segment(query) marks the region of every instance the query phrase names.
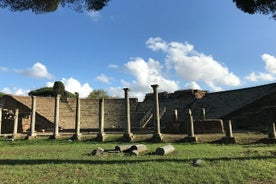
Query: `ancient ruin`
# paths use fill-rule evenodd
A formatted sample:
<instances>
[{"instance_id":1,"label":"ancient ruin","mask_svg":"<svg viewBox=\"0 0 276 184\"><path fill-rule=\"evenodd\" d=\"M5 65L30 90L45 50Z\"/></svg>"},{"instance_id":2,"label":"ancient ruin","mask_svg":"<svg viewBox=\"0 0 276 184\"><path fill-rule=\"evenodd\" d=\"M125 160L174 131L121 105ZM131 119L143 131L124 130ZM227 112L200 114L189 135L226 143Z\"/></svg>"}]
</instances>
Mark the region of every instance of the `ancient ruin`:
<instances>
[{"instance_id":1,"label":"ancient ruin","mask_svg":"<svg viewBox=\"0 0 276 184\"><path fill-rule=\"evenodd\" d=\"M39 132L52 132L52 138L58 138L61 132L73 132L73 138L78 139L83 133L98 132L98 139L104 141L107 132L112 131L123 131L125 141L132 141L135 133L147 132L152 132L154 141L162 141L162 133L172 133L185 134L190 139L196 140L195 134L202 133L222 133L226 131L226 137L233 139L232 133L229 127L234 130L241 129L263 131L269 132L269 139L275 140L276 83L265 85L241 89L211 93L203 90L179 90L172 93L162 92L158 92L158 84L152 85L153 93L146 94L144 101L140 102L135 98L129 98L128 92L132 89L125 88L121 91L125 93L125 98L105 99L80 99L78 93L76 98L69 98L65 101L60 101L60 97L58 94L55 98L47 97L21 96L6 95L1 99L1 114L0 118L1 128L1 134L12 134L16 137L16 133L25 133L31 138L35 137Z\"/></svg>"}]
</instances>

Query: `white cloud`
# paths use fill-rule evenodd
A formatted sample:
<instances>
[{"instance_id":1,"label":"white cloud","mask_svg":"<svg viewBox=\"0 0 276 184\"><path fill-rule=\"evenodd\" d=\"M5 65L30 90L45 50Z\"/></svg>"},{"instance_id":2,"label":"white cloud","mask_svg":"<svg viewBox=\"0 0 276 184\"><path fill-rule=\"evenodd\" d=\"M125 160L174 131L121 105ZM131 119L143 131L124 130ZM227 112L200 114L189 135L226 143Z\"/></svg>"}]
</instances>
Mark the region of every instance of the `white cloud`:
<instances>
[{"instance_id":1,"label":"white cloud","mask_svg":"<svg viewBox=\"0 0 276 184\"><path fill-rule=\"evenodd\" d=\"M186 90L187 89L201 89L201 87L199 86L200 85L193 81L188 83L185 85Z\"/></svg>"},{"instance_id":2,"label":"white cloud","mask_svg":"<svg viewBox=\"0 0 276 184\"><path fill-rule=\"evenodd\" d=\"M109 64L108 67L111 68L119 68L119 66L114 64Z\"/></svg>"},{"instance_id":3,"label":"white cloud","mask_svg":"<svg viewBox=\"0 0 276 184\"><path fill-rule=\"evenodd\" d=\"M32 66L33 67L28 69L22 70L16 70L16 74L17 73L28 76L34 78L39 79L41 78L52 79L53 77L54 76L47 71L47 67L41 63L39 62L38 62L36 63Z\"/></svg>"},{"instance_id":4,"label":"white cloud","mask_svg":"<svg viewBox=\"0 0 276 184\"><path fill-rule=\"evenodd\" d=\"M134 77L133 81L121 80L121 85L124 87L113 87L108 90L111 95L123 97L123 92L122 88L126 87L130 88L130 94L133 97L138 97L139 101L144 98L146 93L151 93L152 89L149 85L155 84L159 84L158 91L162 91L173 92L179 89L180 80L185 84L181 84L186 88L195 89L201 89L199 83L204 84L216 91L222 90L222 86L237 86L241 83L239 78L234 74L223 64L215 60L212 56L208 56L202 53L197 52L194 48L194 46L188 43L174 42L167 42L159 37L154 38L150 38L146 41L146 45L153 51L161 51L165 54L164 58L165 62L161 63L151 58L146 61L142 58L138 57L132 59L125 64L124 72ZM174 79L170 79L170 75L174 77Z\"/></svg>"},{"instance_id":5,"label":"white cloud","mask_svg":"<svg viewBox=\"0 0 276 184\"><path fill-rule=\"evenodd\" d=\"M134 59L125 64L126 71L130 74L135 78L135 80L131 82L127 82L122 80L121 82L124 87L129 87L131 90L131 94L139 98L139 100L142 100L147 92L152 92L150 85L155 84L159 84L159 91L165 91L172 92L178 89L179 89L179 87L177 81L171 80L166 79L162 74L162 70L163 66L157 61L154 60L150 58L147 63L146 61L145 61L141 58L134 58Z\"/></svg>"},{"instance_id":6,"label":"white cloud","mask_svg":"<svg viewBox=\"0 0 276 184\"><path fill-rule=\"evenodd\" d=\"M275 57L268 54L264 54L263 53L262 58L265 63L265 67L266 71L272 74L276 74L276 59Z\"/></svg>"},{"instance_id":7,"label":"white cloud","mask_svg":"<svg viewBox=\"0 0 276 184\"><path fill-rule=\"evenodd\" d=\"M1 66L0 69L1 72L7 72L8 70L8 68L6 67Z\"/></svg>"},{"instance_id":8,"label":"white cloud","mask_svg":"<svg viewBox=\"0 0 276 184\"><path fill-rule=\"evenodd\" d=\"M9 88L3 88L1 91L2 93L15 95L20 96L27 96L30 90L26 89L16 88L11 89Z\"/></svg>"},{"instance_id":9,"label":"white cloud","mask_svg":"<svg viewBox=\"0 0 276 184\"><path fill-rule=\"evenodd\" d=\"M182 80L189 81L202 82L211 88L215 90L221 89L221 86L236 86L240 85L240 81L239 77L238 77L228 70L228 68L222 64L212 58L212 56L208 56L202 53L197 52L192 45L187 43L173 42L168 43L162 40L163 39L158 37L156 38L150 38L146 43L148 47L154 51L161 50L166 54L166 67L169 69L173 69L176 73Z\"/></svg>"},{"instance_id":10,"label":"white cloud","mask_svg":"<svg viewBox=\"0 0 276 184\"><path fill-rule=\"evenodd\" d=\"M260 72L257 74L254 72L250 73L247 77L246 75L245 79L252 82L265 81L272 81L276 79L276 77L269 73L264 73Z\"/></svg>"},{"instance_id":11,"label":"white cloud","mask_svg":"<svg viewBox=\"0 0 276 184\"><path fill-rule=\"evenodd\" d=\"M93 22L97 22L101 19L101 15L100 15L99 11L89 11L88 14L91 19Z\"/></svg>"},{"instance_id":12,"label":"white cloud","mask_svg":"<svg viewBox=\"0 0 276 184\"><path fill-rule=\"evenodd\" d=\"M102 74L96 77L96 79L97 81L105 83L109 83L109 77L105 76L107 75Z\"/></svg>"},{"instance_id":13,"label":"white cloud","mask_svg":"<svg viewBox=\"0 0 276 184\"><path fill-rule=\"evenodd\" d=\"M62 78L61 83L62 81L64 85L66 90L72 93L78 92L81 98L86 98L93 90L88 83L81 84L79 81L71 77L72 78L66 79L67 78ZM48 82L46 85L46 86L51 87L53 87L54 83L55 82Z\"/></svg>"},{"instance_id":14,"label":"white cloud","mask_svg":"<svg viewBox=\"0 0 276 184\"><path fill-rule=\"evenodd\" d=\"M274 80L276 80L276 59L275 57L268 54L263 54L261 57L265 64L265 67L264 67L267 72L258 72L256 75L256 72L252 72L244 78L247 80L251 82L265 81L269 81L270 82Z\"/></svg>"}]
</instances>

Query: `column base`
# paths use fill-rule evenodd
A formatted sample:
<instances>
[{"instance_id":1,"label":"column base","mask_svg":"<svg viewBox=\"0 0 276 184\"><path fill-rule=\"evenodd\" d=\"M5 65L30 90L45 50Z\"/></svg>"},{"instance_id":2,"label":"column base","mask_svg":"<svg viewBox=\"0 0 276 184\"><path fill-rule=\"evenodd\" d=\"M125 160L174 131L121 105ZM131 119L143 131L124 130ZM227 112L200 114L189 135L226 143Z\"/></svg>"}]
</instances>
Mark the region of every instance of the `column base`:
<instances>
[{"instance_id":1,"label":"column base","mask_svg":"<svg viewBox=\"0 0 276 184\"><path fill-rule=\"evenodd\" d=\"M223 143L228 144L235 144L236 142L236 141L235 137L224 137L222 140Z\"/></svg>"},{"instance_id":2,"label":"column base","mask_svg":"<svg viewBox=\"0 0 276 184\"><path fill-rule=\"evenodd\" d=\"M26 137L27 140L31 140L35 138L36 138L37 135L35 134L31 134Z\"/></svg>"},{"instance_id":3,"label":"column base","mask_svg":"<svg viewBox=\"0 0 276 184\"><path fill-rule=\"evenodd\" d=\"M96 140L99 141L104 142L107 136L107 135L103 133L98 133L100 134L97 134Z\"/></svg>"},{"instance_id":4,"label":"column base","mask_svg":"<svg viewBox=\"0 0 276 184\"><path fill-rule=\"evenodd\" d=\"M50 139L56 139L60 138L60 135L58 133L57 135L53 135L48 138Z\"/></svg>"},{"instance_id":5,"label":"column base","mask_svg":"<svg viewBox=\"0 0 276 184\"><path fill-rule=\"evenodd\" d=\"M158 134L154 134L152 138L152 141L158 143L158 142L162 142L163 140L163 135L160 133L156 133Z\"/></svg>"},{"instance_id":6,"label":"column base","mask_svg":"<svg viewBox=\"0 0 276 184\"><path fill-rule=\"evenodd\" d=\"M81 134L74 134L71 138L72 140L76 140L80 141L81 139Z\"/></svg>"},{"instance_id":7,"label":"column base","mask_svg":"<svg viewBox=\"0 0 276 184\"><path fill-rule=\"evenodd\" d=\"M18 135L16 134L14 134L10 137L15 140L17 137L18 139Z\"/></svg>"},{"instance_id":8,"label":"column base","mask_svg":"<svg viewBox=\"0 0 276 184\"><path fill-rule=\"evenodd\" d=\"M193 143L197 143L198 141L197 137L193 136L190 136L186 137L183 139L185 143L186 142Z\"/></svg>"},{"instance_id":9,"label":"column base","mask_svg":"<svg viewBox=\"0 0 276 184\"><path fill-rule=\"evenodd\" d=\"M129 142L133 142L134 138L134 135L131 133L127 133L129 134L124 134L122 139L124 140L122 141Z\"/></svg>"}]
</instances>

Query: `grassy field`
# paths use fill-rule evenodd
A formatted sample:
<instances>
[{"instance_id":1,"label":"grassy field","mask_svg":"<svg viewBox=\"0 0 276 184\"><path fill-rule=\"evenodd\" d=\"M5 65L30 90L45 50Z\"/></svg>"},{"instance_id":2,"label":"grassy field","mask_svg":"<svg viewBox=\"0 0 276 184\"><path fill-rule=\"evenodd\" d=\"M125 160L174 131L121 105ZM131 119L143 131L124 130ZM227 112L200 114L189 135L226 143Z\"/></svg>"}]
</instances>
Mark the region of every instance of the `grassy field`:
<instances>
[{"instance_id":1,"label":"grassy field","mask_svg":"<svg viewBox=\"0 0 276 184\"><path fill-rule=\"evenodd\" d=\"M148 150L138 156L132 156L122 153L105 153L99 156L92 156L91 153L95 148L100 147L107 149L112 149L117 145L127 144L126 143L114 142L101 143L89 140L85 141L70 141L67 139L56 140L36 139L34 140L26 140L6 141L0 140L0 183L135 183L150 183L154 184L161 183L249 183L257 184L264 183L276 183L276 145L258 144L241 144L230 145L203 143L194 144L180 143L170 143L175 147L176 151L170 154L163 156L159 156L154 154L156 148L169 143L160 143L156 144L148 142L142 142L148 146ZM193 166L192 163L194 159L201 159L202 161L199 167Z\"/></svg>"}]
</instances>

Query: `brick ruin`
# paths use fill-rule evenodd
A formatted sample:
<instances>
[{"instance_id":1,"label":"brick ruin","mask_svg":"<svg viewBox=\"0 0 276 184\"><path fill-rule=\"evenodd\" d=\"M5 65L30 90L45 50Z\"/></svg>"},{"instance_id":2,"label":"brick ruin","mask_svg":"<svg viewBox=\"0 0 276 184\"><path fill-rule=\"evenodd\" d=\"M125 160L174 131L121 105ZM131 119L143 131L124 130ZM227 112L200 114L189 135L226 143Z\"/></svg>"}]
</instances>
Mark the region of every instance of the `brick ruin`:
<instances>
[{"instance_id":1,"label":"brick ruin","mask_svg":"<svg viewBox=\"0 0 276 184\"><path fill-rule=\"evenodd\" d=\"M188 110L191 109L193 120L195 133L207 133L220 132L224 130L225 122L231 120L233 129L262 130L267 130L269 120L275 122L276 107L276 83L248 88L226 91L212 93L202 90L178 90L173 93L163 92L146 94L145 99L139 103L137 98L128 98L104 99L104 114L100 114L101 104L98 99L79 99L79 129L82 131L96 131L100 128L99 119L104 117L104 130L126 130L125 134L131 134L127 127L126 121L129 121L132 130L138 130L142 131L152 128L156 125L155 116L159 115L158 120L160 123L160 131L168 133L180 133L187 132ZM31 130L32 108L32 97L26 96L17 96L7 95L2 98L2 109L6 109L10 110L19 109L19 115L18 132L26 132ZM35 114L35 131L55 131L55 98L47 97L35 97L36 101ZM68 97L67 102L59 102L59 120L58 129L61 131L75 131L77 112L77 99ZM9 133L13 129L12 120L2 118L1 133ZM155 103L156 98L158 98L158 112L156 112ZM126 99L128 99L129 107L126 106ZM129 115L126 120L127 111L129 111ZM125 87L125 96L127 91Z\"/></svg>"}]
</instances>

